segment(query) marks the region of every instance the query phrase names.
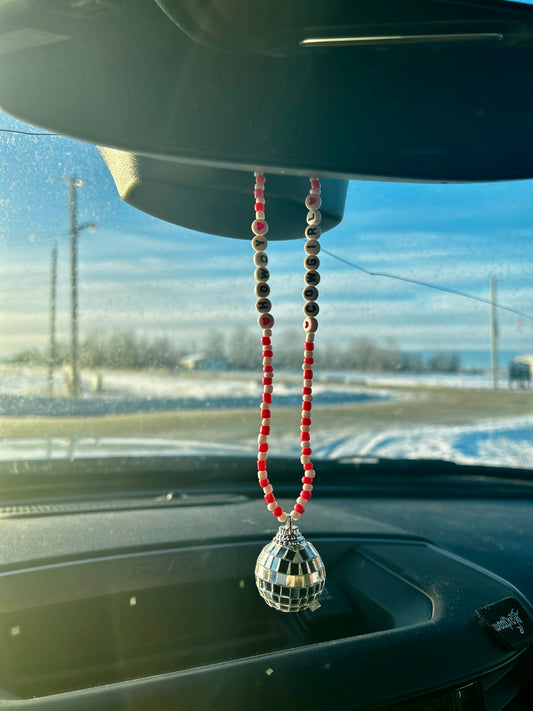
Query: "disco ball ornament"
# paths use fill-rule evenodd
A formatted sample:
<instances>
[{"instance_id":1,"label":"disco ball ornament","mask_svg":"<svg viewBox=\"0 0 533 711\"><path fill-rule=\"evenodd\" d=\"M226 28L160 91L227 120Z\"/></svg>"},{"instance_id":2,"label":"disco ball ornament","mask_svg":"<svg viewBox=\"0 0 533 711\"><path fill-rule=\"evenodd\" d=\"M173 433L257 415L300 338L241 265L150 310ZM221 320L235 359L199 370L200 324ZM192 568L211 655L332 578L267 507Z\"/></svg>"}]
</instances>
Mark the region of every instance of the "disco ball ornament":
<instances>
[{"instance_id":1,"label":"disco ball ornament","mask_svg":"<svg viewBox=\"0 0 533 711\"><path fill-rule=\"evenodd\" d=\"M307 609L314 610L321 606L318 599L324 588L326 576L325 567L321 558L314 546L304 538L298 527L292 524L290 517L285 526L281 526L272 541L263 548L257 559L255 570L255 581L260 594L268 605L282 612L297 612Z\"/></svg>"}]
</instances>

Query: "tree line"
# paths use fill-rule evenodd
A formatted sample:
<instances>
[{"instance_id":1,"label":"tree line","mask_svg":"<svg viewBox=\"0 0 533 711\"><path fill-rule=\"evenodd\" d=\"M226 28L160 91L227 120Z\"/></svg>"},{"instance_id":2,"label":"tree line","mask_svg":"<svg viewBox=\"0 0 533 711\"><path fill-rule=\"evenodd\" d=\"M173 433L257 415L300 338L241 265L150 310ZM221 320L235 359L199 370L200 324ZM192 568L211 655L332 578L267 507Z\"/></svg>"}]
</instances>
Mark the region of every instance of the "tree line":
<instances>
[{"instance_id":1,"label":"tree line","mask_svg":"<svg viewBox=\"0 0 533 711\"><path fill-rule=\"evenodd\" d=\"M162 369L173 370L183 368L186 356L196 355L198 365L214 369L257 370L261 356L257 335L246 328L238 328L228 334L213 331L200 346L178 347L168 336L148 337L132 331L100 332L91 333L81 340L79 348L79 364L81 368L96 369ZM455 351L436 351L425 358L421 353L402 352L392 338L382 343L368 338L356 338L342 344L317 344L316 355L324 370L355 370L375 372L457 372L460 367L460 355ZM274 345L276 369L297 369L302 357L301 333L282 329L276 336ZM33 348L19 352L12 357L11 362L32 365L48 365L50 356L46 351ZM54 363L58 367L69 362L69 348L67 343L60 342L57 346Z\"/></svg>"}]
</instances>

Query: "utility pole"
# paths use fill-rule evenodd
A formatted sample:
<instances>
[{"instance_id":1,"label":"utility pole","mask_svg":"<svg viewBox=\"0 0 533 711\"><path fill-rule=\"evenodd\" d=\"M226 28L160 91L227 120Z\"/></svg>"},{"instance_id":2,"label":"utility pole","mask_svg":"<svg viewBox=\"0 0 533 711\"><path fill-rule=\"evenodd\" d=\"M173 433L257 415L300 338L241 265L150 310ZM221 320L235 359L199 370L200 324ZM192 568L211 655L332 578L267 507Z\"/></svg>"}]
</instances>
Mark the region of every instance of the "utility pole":
<instances>
[{"instance_id":1,"label":"utility pole","mask_svg":"<svg viewBox=\"0 0 533 711\"><path fill-rule=\"evenodd\" d=\"M54 242L51 254L51 267L50 290L50 334L49 357L48 388L49 394L53 396L54 384L54 372L56 357L56 304L57 282L57 261L58 253L57 242Z\"/></svg>"},{"instance_id":2,"label":"utility pole","mask_svg":"<svg viewBox=\"0 0 533 711\"><path fill-rule=\"evenodd\" d=\"M492 275L490 279L491 291L491 366L493 389L497 391L498 387L498 327L496 301L497 297L497 278Z\"/></svg>"},{"instance_id":3,"label":"utility pole","mask_svg":"<svg viewBox=\"0 0 533 711\"><path fill-rule=\"evenodd\" d=\"M70 227L69 232L71 256L70 268L71 276L71 344L70 355L72 374L71 396L77 398L80 394L79 359L78 346L79 342L78 331L78 236L81 231L88 228L90 232L95 232L98 226L94 223L77 224L77 189L84 185L85 181L75 176L65 176L61 179L69 185L69 197Z\"/></svg>"}]
</instances>

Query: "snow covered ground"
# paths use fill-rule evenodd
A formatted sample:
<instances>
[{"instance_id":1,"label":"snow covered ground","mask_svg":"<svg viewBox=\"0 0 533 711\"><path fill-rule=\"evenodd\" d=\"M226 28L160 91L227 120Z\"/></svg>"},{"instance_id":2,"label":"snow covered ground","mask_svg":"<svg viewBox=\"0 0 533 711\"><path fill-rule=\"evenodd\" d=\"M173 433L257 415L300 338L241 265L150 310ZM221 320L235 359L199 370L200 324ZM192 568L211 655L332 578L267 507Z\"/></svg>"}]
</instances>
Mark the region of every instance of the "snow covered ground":
<instances>
[{"instance_id":1,"label":"snow covered ground","mask_svg":"<svg viewBox=\"0 0 533 711\"><path fill-rule=\"evenodd\" d=\"M91 388L91 374L83 374L84 396L77 401L64 397L50 397L47 393L47 370L1 365L0 370L0 415L91 415L191 408L256 407L261 395L260 379L247 373L183 374L138 373L109 371L103 373L103 391L95 393ZM383 428L363 427L338 430L334 425L316 435L314 453L316 458L349 458L359 456L393 458L438 458L467 464L482 463L497 466L533 468L533 415L508 418L484 418L471 424L455 425L416 425L408 427L395 424ZM490 377L482 375L419 375L322 372L316 381L315 393L320 404L349 403L363 405L373 402L385 402L413 396L408 387L427 386L485 389L491 386ZM169 456L204 453L237 454L253 453L256 445L246 442L229 445L190 441L156 440L98 440L83 438L66 439L24 441L24 455L19 454L22 440L15 441L3 440L0 446L0 459L23 457L122 456L132 452L132 444L136 451ZM280 372L276 388L276 402L280 405L293 405L299 401L300 386L296 380L282 382ZM297 445L292 436L275 451L280 455L297 455ZM55 376L54 390L57 394L64 393L64 376L59 371ZM400 385L406 386L406 391L393 389Z\"/></svg>"},{"instance_id":2,"label":"snow covered ground","mask_svg":"<svg viewBox=\"0 0 533 711\"><path fill-rule=\"evenodd\" d=\"M343 459L375 457L397 459L442 459L459 463L533 469L533 416L519 418L486 420L475 425L396 428L382 430L338 431L317 434L313 459ZM0 440L0 461L19 459L57 459L147 456L169 457L211 455L226 456L254 455L255 444L213 442L148 438L130 438L50 437L46 438L8 439ZM276 456L298 456L299 450L292 436L290 441L277 443Z\"/></svg>"},{"instance_id":3,"label":"snow covered ground","mask_svg":"<svg viewBox=\"0 0 533 711\"><path fill-rule=\"evenodd\" d=\"M389 428L382 430L368 430L355 433L347 431L337 433L331 437L320 437L320 445L315 447L314 452L317 457L333 459L359 457L378 457L396 459L442 459L463 464L474 464L481 463L494 466L533 468L533 416L500 419L494 418L470 425L453 426L449 425Z\"/></svg>"}]
</instances>

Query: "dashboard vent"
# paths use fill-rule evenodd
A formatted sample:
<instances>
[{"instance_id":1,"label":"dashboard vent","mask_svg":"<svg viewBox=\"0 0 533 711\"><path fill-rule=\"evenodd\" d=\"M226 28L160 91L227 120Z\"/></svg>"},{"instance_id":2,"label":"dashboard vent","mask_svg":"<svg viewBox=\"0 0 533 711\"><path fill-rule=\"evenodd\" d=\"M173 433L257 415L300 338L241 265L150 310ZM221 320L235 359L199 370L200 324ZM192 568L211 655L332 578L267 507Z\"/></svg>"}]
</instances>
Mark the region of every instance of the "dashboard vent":
<instances>
[{"instance_id":1,"label":"dashboard vent","mask_svg":"<svg viewBox=\"0 0 533 711\"><path fill-rule=\"evenodd\" d=\"M380 711L531 711L531 700L533 692L533 684L531 676L531 666L533 658L531 650L497 670L486 675L480 679L455 688L450 688L382 707Z\"/></svg>"},{"instance_id":2,"label":"dashboard vent","mask_svg":"<svg viewBox=\"0 0 533 711\"><path fill-rule=\"evenodd\" d=\"M486 711L524 711L531 708L531 701L533 690L533 684L531 676L531 665L533 661L532 651L530 650L512 663L482 678L481 684Z\"/></svg>"}]
</instances>

